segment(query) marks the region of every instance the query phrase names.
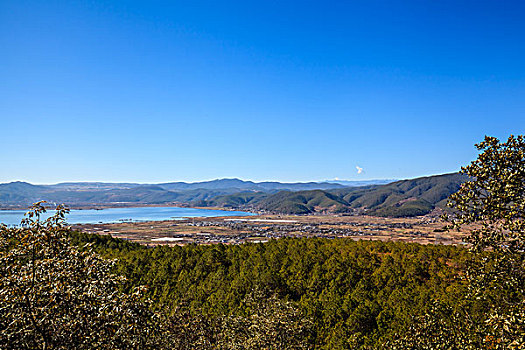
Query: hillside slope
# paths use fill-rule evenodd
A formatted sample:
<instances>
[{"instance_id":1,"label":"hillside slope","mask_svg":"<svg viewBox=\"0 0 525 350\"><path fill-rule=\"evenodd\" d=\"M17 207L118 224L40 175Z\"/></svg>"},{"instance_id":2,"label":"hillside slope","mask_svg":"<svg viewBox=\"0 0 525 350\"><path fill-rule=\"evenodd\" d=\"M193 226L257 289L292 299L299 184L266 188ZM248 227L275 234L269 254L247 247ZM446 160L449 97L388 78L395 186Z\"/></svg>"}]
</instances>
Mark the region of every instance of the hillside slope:
<instances>
[{"instance_id":1,"label":"hillside slope","mask_svg":"<svg viewBox=\"0 0 525 350\"><path fill-rule=\"evenodd\" d=\"M351 208L362 208L367 210L370 214L382 216L414 216L427 214L436 207L442 207L449 196L459 190L460 185L468 179L465 175L454 173L399 181L386 185L368 188L361 188L337 191L344 200L350 203Z\"/></svg>"},{"instance_id":2,"label":"hillside slope","mask_svg":"<svg viewBox=\"0 0 525 350\"><path fill-rule=\"evenodd\" d=\"M455 173L399 181L384 185L345 188L325 191L321 190L291 192L283 191L273 194L265 194L261 193L250 195L243 193L217 197L204 203L205 205L262 210L270 212L288 214L304 214L318 212L345 212L360 211L372 215L397 217L425 215L437 207L442 207L449 195L457 191L462 183L466 181L468 177Z\"/></svg>"},{"instance_id":3,"label":"hillside slope","mask_svg":"<svg viewBox=\"0 0 525 350\"><path fill-rule=\"evenodd\" d=\"M257 183L235 179L225 179L199 183L175 183L154 185L93 183L69 183L54 185L34 185L23 182L0 184L0 205L5 207L16 206L23 207L44 199L51 203L63 203L70 206L105 204L113 205L132 204L171 204L176 203L195 206L207 206L264 211L273 213L294 214L304 214L326 212L338 213L347 212L362 212L373 215L398 217L424 215L436 208L444 205L447 197L458 190L462 182L467 180L466 176L456 173L399 181L383 185L372 185L360 187L344 187L338 184L316 183L281 183L271 182Z\"/></svg>"},{"instance_id":4,"label":"hillside slope","mask_svg":"<svg viewBox=\"0 0 525 350\"><path fill-rule=\"evenodd\" d=\"M245 181L233 178L235 179L220 179L209 181L190 183L183 182L163 183L158 185L165 189L172 191L182 191L202 189L209 190L226 189L237 189L237 192L247 191L264 192L274 192L284 190L296 191L321 189L325 190L342 188L346 187L338 183L318 182L292 183L270 182L261 182Z\"/></svg>"},{"instance_id":5,"label":"hillside slope","mask_svg":"<svg viewBox=\"0 0 525 350\"><path fill-rule=\"evenodd\" d=\"M273 193L284 190L340 189L345 187L339 184L321 183L312 182L306 183L253 182L236 179L220 179L211 181L191 183L182 182L158 184L114 183L88 182L74 182L51 185L35 185L24 182L15 182L0 184L0 207L26 207L35 202L43 200L52 203L61 203L72 206L104 204L118 205L124 203L150 204L173 203L182 203L196 205L204 205L203 201L207 201L219 196L225 196L242 192L251 193ZM240 205L239 199L225 198L219 205L228 207L228 201L232 200L232 205Z\"/></svg>"},{"instance_id":6,"label":"hillside slope","mask_svg":"<svg viewBox=\"0 0 525 350\"><path fill-rule=\"evenodd\" d=\"M282 191L271 195L255 197L254 206L257 209L273 212L283 213L304 214L319 212L343 212L347 210L349 204L341 198L326 191L317 190L311 191L300 191L296 192Z\"/></svg>"}]
</instances>

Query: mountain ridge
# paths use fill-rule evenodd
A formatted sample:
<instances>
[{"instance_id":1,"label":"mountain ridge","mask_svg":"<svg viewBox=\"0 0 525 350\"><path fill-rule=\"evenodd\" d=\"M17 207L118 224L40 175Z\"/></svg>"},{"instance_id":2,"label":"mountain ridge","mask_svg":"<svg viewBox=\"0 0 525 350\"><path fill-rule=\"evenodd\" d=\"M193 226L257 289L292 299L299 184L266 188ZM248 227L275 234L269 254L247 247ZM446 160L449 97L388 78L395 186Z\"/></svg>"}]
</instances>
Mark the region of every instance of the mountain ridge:
<instances>
[{"instance_id":1,"label":"mountain ridge","mask_svg":"<svg viewBox=\"0 0 525 350\"><path fill-rule=\"evenodd\" d=\"M318 212L347 213L355 212L381 216L391 216L396 217L425 215L437 208L444 208L447 197L457 191L462 183L468 180L467 176L457 173L451 173L398 181L384 185L373 185L358 187L347 187L340 189L329 190L301 191L292 192L283 190L273 194L261 194L248 199L243 193L217 197L205 203L205 206L220 206L234 209L259 210L284 214L310 214ZM243 197L242 201L237 197Z\"/></svg>"},{"instance_id":2,"label":"mountain ridge","mask_svg":"<svg viewBox=\"0 0 525 350\"><path fill-rule=\"evenodd\" d=\"M70 206L109 205L175 204L192 206L217 207L286 214L339 213L363 213L382 216L414 216L427 214L436 208L444 206L445 199L451 194L458 190L460 185L467 180L466 176L456 173L451 173L398 181L382 185L374 184L351 187L323 182L292 183L243 181L238 179L222 179L193 183L178 182L154 184L69 182L52 185L35 185L25 182L17 181L0 185L0 207L26 207L35 202L45 200L51 203L63 203Z\"/></svg>"}]
</instances>

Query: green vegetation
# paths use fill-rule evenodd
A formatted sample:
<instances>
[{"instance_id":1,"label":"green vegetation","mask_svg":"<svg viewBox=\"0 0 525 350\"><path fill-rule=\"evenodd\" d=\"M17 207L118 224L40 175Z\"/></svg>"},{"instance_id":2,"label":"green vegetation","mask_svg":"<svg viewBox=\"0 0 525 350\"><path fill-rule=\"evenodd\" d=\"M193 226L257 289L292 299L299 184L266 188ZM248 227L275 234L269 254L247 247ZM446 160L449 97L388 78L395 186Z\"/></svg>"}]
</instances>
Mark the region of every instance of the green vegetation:
<instances>
[{"instance_id":1,"label":"green vegetation","mask_svg":"<svg viewBox=\"0 0 525 350\"><path fill-rule=\"evenodd\" d=\"M312 191L286 192L279 192L275 194L260 198L256 205L259 208L274 212L294 214L305 214L324 210L328 210L334 212L344 211L347 204L345 201L330 193L320 190L316 190Z\"/></svg>"},{"instance_id":2,"label":"green vegetation","mask_svg":"<svg viewBox=\"0 0 525 350\"><path fill-rule=\"evenodd\" d=\"M415 199L411 200L401 201L392 206L385 206L374 210L374 214L379 216L392 217L408 217L419 216L427 214L434 209L434 206L430 203L422 199Z\"/></svg>"},{"instance_id":3,"label":"green vegetation","mask_svg":"<svg viewBox=\"0 0 525 350\"><path fill-rule=\"evenodd\" d=\"M465 274L465 282L468 287L468 292L455 302L451 303L444 300L436 299L430 311L415 319L409 331L400 338L397 344L400 349L525 349L525 139L522 135L515 137L511 135L505 143L493 137L486 137L484 141L475 146L482 152L469 166L462 168L462 172L470 177L471 181L467 182L461 186L460 190L451 196L449 206L454 210L447 218L452 229L475 223L467 240L471 243L474 258L468 262Z\"/></svg>"},{"instance_id":4,"label":"green vegetation","mask_svg":"<svg viewBox=\"0 0 525 350\"><path fill-rule=\"evenodd\" d=\"M8 228L0 225L0 348L5 349L129 349L154 347L154 338L153 315L147 303L140 300L140 290L131 287L128 294L118 293L118 288L123 278L112 273L113 262L101 259L99 255L89 250L80 251L70 244L68 237L69 232L64 223L65 210L59 207L55 215L42 223L39 218L44 209L39 203L31 209L21 228Z\"/></svg>"},{"instance_id":5,"label":"green vegetation","mask_svg":"<svg viewBox=\"0 0 525 350\"><path fill-rule=\"evenodd\" d=\"M164 299L155 297L156 302L152 303L144 294L145 287L136 284L138 275L127 280L118 273L121 265L115 265L115 261L101 258L86 241L85 236L76 235L65 226L64 217L67 211L59 206L55 215L45 221L40 221L40 216L45 210L41 203L36 203L19 229L0 226L0 349L213 349L309 349L312 338L311 323L291 303L271 295L251 291L241 300L244 310L244 314L208 316L194 307L185 307L183 303L172 307L163 307ZM117 252L120 259L133 258L136 252L147 252L143 247L107 237L91 236L89 240L100 251ZM153 255L146 265L154 269L161 262Z\"/></svg>"},{"instance_id":6,"label":"green vegetation","mask_svg":"<svg viewBox=\"0 0 525 350\"><path fill-rule=\"evenodd\" d=\"M279 299L287 301L312 323L311 341L318 349L352 349L362 347L378 348L411 325L411 316L424 313L430 301L436 298L453 302L464 290L463 283L455 278L469 256L466 250L458 247L409 244L391 242L314 239L283 239L261 244L167 247L147 248L106 237L83 234L75 234L75 242L93 243L95 248L108 257L119 258L116 271L129 278L123 290L127 291L137 285L148 285L148 295L158 309L175 310L181 305L186 305L192 313L216 318L224 315L247 316L253 311L243 302L255 290L267 296L275 294Z\"/></svg>"},{"instance_id":7,"label":"green vegetation","mask_svg":"<svg viewBox=\"0 0 525 350\"><path fill-rule=\"evenodd\" d=\"M444 207L447 197L459 189L460 184L467 180L466 176L459 174L448 174L395 182L385 185L375 185L360 187L344 187L338 184L322 183L284 183L270 182L256 183L234 179L224 179L192 184L184 183L172 183L156 185L79 183L38 186L22 183L0 184L0 202L9 205L29 204L41 200L79 205L104 204L122 202L142 204L185 203L186 205L261 210L285 214L307 214L319 212L342 213L356 210L373 215L399 217L425 215L437 207Z\"/></svg>"},{"instance_id":8,"label":"green vegetation","mask_svg":"<svg viewBox=\"0 0 525 350\"><path fill-rule=\"evenodd\" d=\"M437 207L444 207L448 196L456 192L469 177L461 174L447 174L445 175L433 176L395 182L388 185L347 188L328 190L318 190L291 192L283 191L273 194L258 193L250 195L246 193L231 194L227 196L218 196L200 204L210 206L224 206L236 208L250 208L285 214L307 214L317 212L341 213L359 210L371 215L395 217L406 217L423 215L427 214Z\"/></svg>"},{"instance_id":9,"label":"green vegetation","mask_svg":"<svg viewBox=\"0 0 525 350\"><path fill-rule=\"evenodd\" d=\"M54 216L44 222L38 220L44 208L37 203L20 228L0 227L0 348L13 349L372 349L525 349L525 139L511 136L505 144L490 136L477 146L482 152L477 160L462 170L469 179L451 198L448 220L452 229L473 224L469 240L472 249L450 246L339 239L287 238L258 244L169 247L161 246L150 248L110 237L71 232L64 224L65 209L60 208ZM432 184L433 179L420 179L414 182L396 182L388 191L382 190L372 202L378 208L394 193L398 196L419 194L424 201L442 201L438 184ZM315 195L288 193L290 202L314 207L341 202L340 197L317 190ZM398 207L417 208L426 203L403 199Z\"/></svg>"},{"instance_id":10,"label":"green vegetation","mask_svg":"<svg viewBox=\"0 0 525 350\"><path fill-rule=\"evenodd\" d=\"M216 207L233 208L237 208L248 205L247 204L265 196L264 192L242 192L234 194L223 195L214 197L207 201L199 201L193 202L199 206L209 206Z\"/></svg>"},{"instance_id":11,"label":"green vegetation","mask_svg":"<svg viewBox=\"0 0 525 350\"><path fill-rule=\"evenodd\" d=\"M458 190L461 184L469 178L461 174L448 174L400 181L385 185L365 188L337 190L337 193L355 209L360 208L367 209L367 213L374 215L399 217L423 215L428 213L436 207L442 207L447 197Z\"/></svg>"},{"instance_id":12,"label":"green vegetation","mask_svg":"<svg viewBox=\"0 0 525 350\"><path fill-rule=\"evenodd\" d=\"M129 202L138 204L183 203L200 206L203 201L211 200L217 197L234 194L241 196L240 192L253 193L257 192L266 193L274 193L281 190L296 191L320 189L332 189L343 188L341 184L327 183L291 183L265 182L257 183L235 179L221 179L211 181L192 183L169 183L153 185L149 184L119 183L64 183L53 185L33 185L23 182L14 182L0 185L0 204L10 206L27 206L35 202L44 200L50 202L63 203L69 205L87 205ZM239 205L244 203L241 201L234 204Z\"/></svg>"}]
</instances>

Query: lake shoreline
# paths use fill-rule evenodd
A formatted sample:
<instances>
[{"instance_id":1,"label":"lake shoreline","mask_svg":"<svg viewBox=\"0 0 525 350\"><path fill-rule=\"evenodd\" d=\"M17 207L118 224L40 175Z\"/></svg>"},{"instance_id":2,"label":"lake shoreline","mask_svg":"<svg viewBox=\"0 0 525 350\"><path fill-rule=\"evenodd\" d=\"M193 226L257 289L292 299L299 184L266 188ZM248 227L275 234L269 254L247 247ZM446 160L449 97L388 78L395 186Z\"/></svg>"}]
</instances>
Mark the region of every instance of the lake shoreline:
<instances>
[{"instance_id":1,"label":"lake shoreline","mask_svg":"<svg viewBox=\"0 0 525 350\"><path fill-rule=\"evenodd\" d=\"M126 206L100 208L86 207L79 209L71 208L70 212L66 216L66 220L70 225L81 224L131 222L157 221L172 220L179 220L183 218L202 217L221 217L244 216L255 216L256 214L244 211L226 210L221 210L209 208L196 208L172 206L149 205L145 206L134 207ZM0 210L0 223L11 225L18 225L24 217L27 209ZM42 220L44 220L52 215L55 209L50 207L48 211L42 215Z\"/></svg>"},{"instance_id":2,"label":"lake shoreline","mask_svg":"<svg viewBox=\"0 0 525 350\"><path fill-rule=\"evenodd\" d=\"M184 208L193 209L209 210L234 211L240 211L231 208L217 207L190 206L184 203L165 203L155 204L137 203L128 202L124 203L93 204L71 205L66 205L66 208L73 210L102 210L107 209L130 208L164 207ZM0 211L5 211L9 210L16 211L24 210L29 211L30 205L24 206L4 206L0 204ZM49 205L49 203L44 203L45 210L52 210L56 209L56 205ZM257 214L256 212L244 208L242 211Z\"/></svg>"}]
</instances>

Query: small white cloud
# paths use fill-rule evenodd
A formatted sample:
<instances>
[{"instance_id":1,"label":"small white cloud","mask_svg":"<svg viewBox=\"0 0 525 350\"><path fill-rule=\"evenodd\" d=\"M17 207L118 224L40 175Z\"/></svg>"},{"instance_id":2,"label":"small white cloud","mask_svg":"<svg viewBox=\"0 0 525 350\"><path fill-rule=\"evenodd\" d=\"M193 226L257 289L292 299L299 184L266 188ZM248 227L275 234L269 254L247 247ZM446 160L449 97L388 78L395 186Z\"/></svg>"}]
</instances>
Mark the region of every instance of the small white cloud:
<instances>
[{"instance_id":1,"label":"small white cloud","mask_svg":"<svg viewBox=\"0 0 525 350\"><path fill-rule=\"evenodd\" d=\"M340 179L337 177L335 177L335 180L338 181Z\"/></svg>"},{"instance_id":2,"label":"small white cloud","mask_svg":"<svg viewBox=\"0 0 525 350\"><path fill-rule=\"evenodd\" d=\"M358 166L356 166L357 172L359 174L361 174L363 172L363 168L362 168Z\"/></svg>"}]
</instances>

